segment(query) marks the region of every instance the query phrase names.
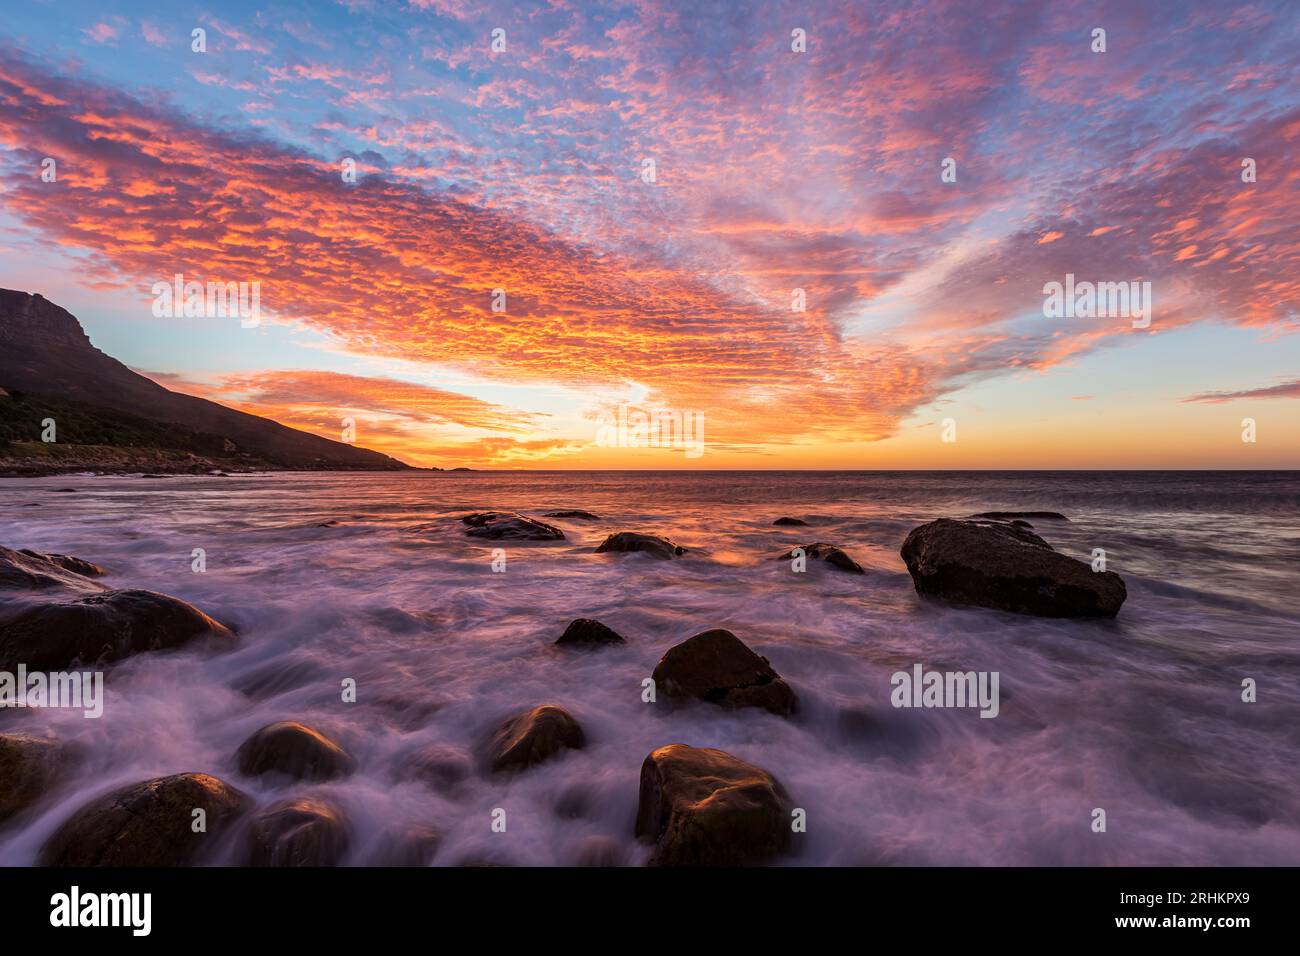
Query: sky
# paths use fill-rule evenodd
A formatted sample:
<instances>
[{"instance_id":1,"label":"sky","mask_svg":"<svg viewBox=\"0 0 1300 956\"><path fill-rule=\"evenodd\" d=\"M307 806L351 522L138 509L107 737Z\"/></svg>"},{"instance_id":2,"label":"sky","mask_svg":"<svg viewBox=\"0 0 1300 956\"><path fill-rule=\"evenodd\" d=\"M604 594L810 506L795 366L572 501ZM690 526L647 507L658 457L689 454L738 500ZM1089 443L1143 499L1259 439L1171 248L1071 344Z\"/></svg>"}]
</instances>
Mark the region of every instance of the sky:
<instances>
[{"instance_id":1,"label":"sky","mask_svg":"<svg viewBox=\"0 0 1300 956\"><path fill-rule=\"evenodd\" d=\"M426 466L492 468L1298 468L1300 457L1300 3L1277 2L756 2L376 0L198 4L26 0L0 19L0 286L39 293L77 315L96 346L164 385ZM160 315L158 289L177 274L189 281L257 284L257 323L226 314ZM1076 283L1123 283L1151 307L1052 310L1047 289ZM639 414L682 423L675 436L638 432Z\"/></svg>"}]
</instances>

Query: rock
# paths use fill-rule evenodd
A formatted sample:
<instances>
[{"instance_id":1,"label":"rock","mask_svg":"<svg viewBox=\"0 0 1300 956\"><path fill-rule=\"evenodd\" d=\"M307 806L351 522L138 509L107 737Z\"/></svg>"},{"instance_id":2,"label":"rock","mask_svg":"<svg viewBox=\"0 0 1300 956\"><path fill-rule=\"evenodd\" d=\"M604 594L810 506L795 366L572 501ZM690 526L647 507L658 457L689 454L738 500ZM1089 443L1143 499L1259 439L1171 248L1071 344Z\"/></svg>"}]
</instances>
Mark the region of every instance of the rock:
<instances>
[{"instance_id":1,"label":"rock","mask_svg":"<svg viewBox=\"0 0 1300 956\"><path fill-rule=\"evenodd\" d=\"M1115 617L1127 596L1123 578L1113 572L1094 572L1089 564L1059 553L1032 531L1011 524L940 519L911 530L900 551L919 594L941 597L951 602L1048 617Z\"/></svg>"},{"instance_id":2,"label":"rock","mask_svg":"<svg viewBox=\"0 0 1300 956\"><path fill-rule=\"evenodd\" d=\"M146 590L105 590L67 602L18 604L0 611L0 669L13 670L19 662L25 662L30 670L61 670L115 661L138 652L179 647L201 638L225 644L234 642L232 631L191 605L176 598Z\"/></svg>"},{"instance_id":3,"label":"rock","mask_svg":"<svg viewBox=\"0 0 1300 956\"><path fill-rule=\"evenodd\" d=\"M596 521L601 520L599 516L593 513L582 510L574 509L572 510L565 510L545 512L543 517L549 517L559 519L564 519L590 521Z\"/></svg>"},{"instance_id":4,"label":"rock","mask_svg":"<svg viewBox=\"0 0 1300 956\"><path fill-rule=\"evenodd\" d=\"M615 840L607 836L593 835L584 838L574 847L572 853L573 865L581 867L619 867L626 866L628 862L628 851Z\"/></svg>"},{"instance_id":5,"label":"rock","mask_svg":"<svg viewBox=\"0 0 1300 956\"><path fill-rule=\"evenodd\" d=\"M247 776L258 776L271 772L283 773L295 779L324 780L350 775L355 769L356 763L352 756L338 744L315 729L294 721L283 721L264 726L247 739L238 750L237 759L240 772Z\"/></svg>"},{"instance_id":6,"label":"rock","mask_svg":"<svg viewBox=\"0 0 1300 956\"><path fill-rule=\"evenodd\" d=\"M317 867L337 865L352 844L350 828L342 810L335 802L323 798L302 796L278 802L256 816L250 831L249 865L260 867Z\"/></svg>"},{"instance_id":7,"label":"rock","mask_svg":"<svg viewBox=\"0 0 1300 956\"><path fill-rule=\"evenodd\" d=\"M597 645L620 644L626 643L623 637L599 621L588 619L577 619L570 623L563 634L556 640L555 645Z\"/></svg>"},{"instance_id":8,"label":"rock","mask_svg":"<svg viewBox=\"0 0 1300 956\"><path fill-rule=\"evenodd\" d=\"M821 560L837 568L851 573L864 574L863 568L840 548L826 543L816 543L802 546L802 550L808 558ZM793 550L780 556L779 560L792 560L795 556Z\"/></svg>"},{"instance_id":9,"label":"rock","mask_svg":"<svg viewBox=\"0 0 1300 956\"><path fill-rule=\"evenodd\" d=\"M252 801L241 792L213 776L200 773L184 773L126 786L84 805L51 836L40 852L39 863L44 866L77 866L150 867L190 865L200 861L227 827L252 808ZM204 810L207 832L194 832L195 809Z\"/></svg>"},{"instance_id":10,"label":"rock","mask_svg":"<svg viewBox=\"0 0 1300 956\"><path fill-rule=\"evenodd\" d=\"M773 522L773 526L807 526L808 522L796 518L783 516L777 519Z\"/></svg>"},{"instance_id":11,"label":"rock","mask_svg":"<svg viewBox=\"0 0 1300 956\"><path fill-rule=\"evenodd\" d=\"M511 512L484 512L463 516L462 521L471 527L465 533L469 536L497 540L501 539L516 540L561 540L566 537L561 530L532 518Z\"/></svg>"},{"instance_id":12,"label":"rock","mask_svg":"<svg viewBox=\"0 0 1300 956\"><path fill-rule=\"evenodd\" d=\"M387 867L425 867L430 865L441 843L441 836L435 828L419 824L410 824L388 829L380 836L375 856L369 865Z\"/></svg>"},{"instance_id":13,"label":"rock","mask_svg":"<svg viewBox=\"0 0 1300 956\"><path fill-rule=\"evenodd\" d=\"M16 551L0 546L0 590L42 590L60 588L88 593L104 590L103 586L50 559L54 557L30 551Z\"/></svg>"},{"instance_id":14,"label":"rock","mask_svg":"<svg viewBox=\"0 0 1300 956\"><path fill-rule=\"evenodd\" d=\"M488 746L488 754L491 770L498 771L523 769L542 761L566 748L581 749L585 743L585 736L581 728L568 712L558 706L541 705L505 720L493 735Z\"/></svg>"},{"instance_id":15,"label":"rock","mask_svg":"<svg viewBox=\"0 0 1300 956\"><path fill-rule=\"evenodd\" d=\"M1038 519L1060 520L1069 521L1067 517L1060 513L1051 511L994 511L975 514L972 518L998 520L1027 519L1033 518Z\"/></svg>"},{"instance_id":16,"label":"rock","mask_svg":"<svg viewBox=\"0 0 1300 956\"><path fill-rule=\"evenodd\" d=\"M713 629L696 635L670 648L659 661L652 674L655 684L669 696L696 698L728 708L757 706L779 715L790 715L798 703L795 693L770 665L767 659L755 653L729 630Z\"/></svg>"},{"instance_id":17,"label":"rock","mask_svg":"<svg viewBox=\"0 0 1300 956\"><path fill-rule=\"evenodd\" d=\"M46 794L57 780L68 759L68 747L58 740L21 733L0 734L0 823L33 805Z\"/></svg>"},{"instance_id":18,"label":"rock","mask_svg":"<svg viewBox=\"0 0 1300 956\"><path fill-rule=\"evenodd\" d=\"M88 577L100 576L107 573L106 569L90 562L72 556L50 553L42 553L27 549L20 549L22 554L54 564L73 573Z\"/></svg>"},{"instance_id":19,"label":"rock","mask_svg":"<svg viewBox=\"0 0 1300 956\"><path fill-rule=\"evenodd\" d=\"M630 532L619 532L608 536L596 550L597 553L616 552L646 552L659 559L668 560L685 553L686 549L678 546L662 536Z\"/></svg>"},{"instance_id":20,"label":"rock","mask_svg":"<svg viewBox=\"0 0 1300 956\"><path fill-rule=\"evenodd\" d=\"M412 752L398 768L396 776L399 781L419 781L444 794L454 792L472 773L472 764L468 757L457 750L438 744L431 744Z\"/></svg>"},{"instance_id":21,"label":"rock","mask_svg":"<svg viewBox=\"0 0 1300 956\"><path fill-rule=\"evenodd\" d=\"M650 864L670 866L744 866L764 863L791 849L793 806L783 786L769 773L720 750L673 744L653 750L642 765L635 836L652 840L657 845Z\"/></svg>"}]
</instances>

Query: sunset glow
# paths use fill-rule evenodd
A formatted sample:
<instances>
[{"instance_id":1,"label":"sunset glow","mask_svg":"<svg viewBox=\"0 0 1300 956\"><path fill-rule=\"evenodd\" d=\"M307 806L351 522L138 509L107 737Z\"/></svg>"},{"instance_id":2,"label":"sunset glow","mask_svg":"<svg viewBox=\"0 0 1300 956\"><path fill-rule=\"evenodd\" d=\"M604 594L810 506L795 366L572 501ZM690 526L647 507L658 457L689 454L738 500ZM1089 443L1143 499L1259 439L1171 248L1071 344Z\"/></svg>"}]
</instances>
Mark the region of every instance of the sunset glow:
<instances>
[{"instance_id":1,"label":"sunset glow","mask_svg":"<svg viewBox=\"0 0 1300 956\"><path fill-rule=\"evenodd\" d=\"M1300 260L1297 6L1269 1L1233 10L1216 4L980 4L978 17L956 3L718 5L551 3L534 8L428 0L382 5L360 1L267 13L237 2L163 18L144 4L104 18L90 3L28 4L7 12L0 49L0 286L40 293L78 315L96 346L165 384L335 439L350 418L358 443L418 465L489 468L1271 468L1300 466ZM263 322L253 329L227 318L155 318L151 287L178 274L197 281L260 282ZM1069 275L1096 282L1151 282L1150 327L1119 317L1045 318L1043 286ZM601 445L599 427L623 406L704 416L706 451ZM1258 422L1258 442L1239 439L1245 417ZM1095 26L1107 30L1106 53L1089 49ZM206 52L191 50L193 27L205 29ZM792 29L806 30L806 53L792 50ZM42 180L45 157L57 161L57 181Z\"/></svg>"}]
</instances>

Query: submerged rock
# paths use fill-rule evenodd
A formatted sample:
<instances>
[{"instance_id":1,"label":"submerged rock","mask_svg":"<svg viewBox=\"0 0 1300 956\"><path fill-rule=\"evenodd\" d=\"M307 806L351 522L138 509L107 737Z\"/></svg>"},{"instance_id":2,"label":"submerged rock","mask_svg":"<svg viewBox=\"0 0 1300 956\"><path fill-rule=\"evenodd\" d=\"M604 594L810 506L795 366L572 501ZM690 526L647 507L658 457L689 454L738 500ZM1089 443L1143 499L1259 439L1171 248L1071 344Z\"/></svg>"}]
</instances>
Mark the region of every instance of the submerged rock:
<instances>
[{"instance_id":1,"label":"submerged rock","mask_svg":"<svg viewBox=\"0 0 1300 956\"><path fill-rule=\"evenodd\" d=\"M582 867L595 867L606 868L627 866L629 853L625 847L610 837L601 835L590 835L580 840L571 851L571 865Z\"/></svg>"},{"instance_id":2,"label":"submerged rock","mask_svg":"<svg viewBox=\"0 0 1300 956\"><path fill-rule=\"evenodd\" d=\"M46 561L73 573L88 577L99 576L106 574L106 569L95 564L73 556L51 553L42 553L27 549L22 549L21 553L28 556Z\"/></svg>"},{"instance_id":3,"label":"submerged rock","mask_svg":"<svg viewBox=\"0 0 1300 956\"><path fill-rule=\"evenodd\" d=\"M243 793L215 777L199 773L184 773L126 786L85 804L50 837L41 851L38 862L44 866L78 866L149 867L189 865L201 861L227 827L250 809L253 802ZM203 809L206 832L194 832L195 810Z\"/></svg>"},{"instance_id":4,"label":"submerged rock","mask_svg":"<svg viewBox=\"0 0 1300 956\"><path fill-rule=\"evenodd\" d=\"M616 552L646 552L659 559L667 560L684 554L686 549L676 545L668 539L661 536L634 532L619 532L608 536L596 550L597 553Z\"/></svg>"},{"instance_id":5,"label":"submerged rock","mask_svg":"<svg viewBox=\"0 0 1300 956\"><path fill-rule=\"evenodd\" d=\"M469 536L497 540L501 539L518 540L558 540L566 538L561 530L543 522L512 512L483 512L464 516L462 522L471 527L465 533Z\"/></svg>"},{"instance_id":6,"label":"submerged rock","mask_svg":"<svg viewBox=\"0 0 1300 956\"><path fill-rule=\"evenodd\" d=\"M599 516L593 513L587 511L576 509L564 510L545 512L543 516L559 519L594 521L601 520Z\"/></svg>"},{"instance_id":7,"label":"submerged rock","mask_svg":"<svg viewBox=\"0 0 1300 956\"><path fill-rule=\"evenodd\" d=\"M723 629L713 629L696 635L668 650L659 661L652 674L655 684L671 697L700 699L728 708L755 706L783 716L793 713L797 703L796 694L771 666L766 658L755 653L731 632Z\"/></svg>"},{"instance_id":8,"label":"submerged rock","mask_svg":"<svg viewBox=\"0 0 1300 956\"><path fill-rule=\"evenodd\" d=\"M444 794L452 793L471 775L473 768L469 757L457 750L440 744L431 744L420 748L409 754L396 771L396 778L400 781L419 781Z\"/></svg>"},{"instance_id":9,"label":"submerged rock","mask_svg":"<svg viewBox=\"0 0 1300 956\"><path fill-rule=\"evenodd\" d=\"M941 597L951 602L1048 617L1115 617L1127 596L1123 579L1113 571L1094 572L1089 564L1057 552L1033 531L1011 524L940 519L911 530L900 551L919 594Z\"/></svg>"},{"instance_id":10,"label":"submerged rock","mask_svg":"<svg viewBox=\"0 0 1300 956\"><path fill-rule=\"evenodd\" d=\"M851 573L864 574L863 568L840 548L826 543L821 542L800 546L808 558L824 561L832 566ZM793 549L780 556L779 560L791 560L795 557Z\"/></svg>"},{"instance_id":11,"label":"submerged rock","mask_svg":"<svg viewBox=\"0 0 1300 956\"><path fill-rule=\"evenodd\" d=\"M257 815L250 830L249 864L258 867L320 867L337 865L351 845L351 831L343 810L334 802L325 798L303 796L278 802Z\"/></svg>"},{"instance_id":12,"label":"submerged rock","mask_svg":"<svg viewBox=\"0 0 1300 956\"><path fill-rule=\"evenodd\" d=\"M642 764L635 836L655 842L656 849L650 864L669 866L743 866L765 863L790 849L792 834L792 804L782 785L768 772L720 750L673 744L654 750Z\"/></svg>"},{"instance_id":13,"label":"submerged rock","mask_svg":"<svg viewBox=\"0 0 1300 956\"><path fill-rule=\"evenodd\" d=\"M784 516L777 519L773 523L774 526L807 526L808 522L792 517Z\"/></svg>"},{"instance_id":14,"label":"submerged rock","mask_svg":"<svg viewBox=\"0 0 1300 956\"><path fill-rule=\"evenodd\" d=\"M67 762L69 753L67 745L56 739L40 737L24 733L0 733L0 823L38 802L54 785Z\"/></svg>"},{"instance_id":15,"label":"submerged rock","mask_svg":"<svg viewBox=\"0 0 1300 956\"><path fill-rule=\"evenodd\" d=\"M313 728L294 721L282 721L262 727L246 740L238 750L237 759L240 772L247 776L258 776L271 772L283 773L295 779L322 780L345 776L353 772L356 764L351 755L334 741Z\"/></svg>"},{"instance_id":16,"label":"submerged rock","mask_svg":"<svg viewBox=\"0 0 1300 956\"><path fill-rule=\"evenodd\" d=\"M588 619L577 619L570 623L563 634L555 641L555 645L597 645L620 644L626 643L623 637L599 621Z\"/></svg>"},{"instance_id":17,"label":"submerged rock","mask_svg":"<svg viewBox=\"0 0 1300 956\"><path fill-rule=\"evenodd\" d=\"M388 829L380 836L373 859L368 865L387 867L425 867L431 863L441 843L441 835L435 828L420 824L409 824Z\"/></svg>"},{"instance_id":18,"label":"submerged rock","mask_svg":"<svg viewBox=\"0 0 1300 956\"><path fill-rule=\"evenodd\" d=\"M112 662L139 652L179 647L201 638L232 644L235 637L229 629L183 600L148 590L105 590L65 602L20 603L0 610L0 669L12 670L21 661L32 670L65 670L75 666Z\"/></svg>"},{"instance_id":19,"label":"submerged rock","mask_svg":"<svg viewBox=\"0 0 1300 956\"><path fill-rule=\"evenodd\" d=\"M566 748L581 749L585 744L585 736L581 728L571 715L562 708L552 705L541 705L506 719L491 737L487 749L488 760L493 771L515 770L527 768L548 758Z\"/></svg>"},{"instance_id":20,"label":"submerged rock","mask_svg":"<svg viewBox=\"0 0 1300 956\"><path fill-rule=\"evenodd\" d=\"M975 518L997 520L1029 519L1070 520L1061 513L1050 511L992 511L975 514L971 517Z\"/></svg>"}]
</instances>

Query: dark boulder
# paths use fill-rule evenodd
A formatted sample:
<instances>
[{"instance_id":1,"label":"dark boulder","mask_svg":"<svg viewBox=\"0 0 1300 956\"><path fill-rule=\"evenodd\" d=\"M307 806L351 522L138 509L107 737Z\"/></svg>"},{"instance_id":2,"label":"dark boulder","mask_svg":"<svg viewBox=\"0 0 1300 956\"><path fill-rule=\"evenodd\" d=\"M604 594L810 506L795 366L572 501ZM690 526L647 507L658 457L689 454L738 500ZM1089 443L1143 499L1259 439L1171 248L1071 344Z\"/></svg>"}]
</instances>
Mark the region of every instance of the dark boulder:
<instances>
[{"instance_id":1,"label":"dark boulder","mask_svg":"<svg viewBox=\"0 0 1300 956\"><path fill-rule=\"evenodd\" d=\"M567 748L580 749L585 745L585 736L580 726L568 712L558 706L542 705L511 717L503 722L492 736L486 748L489 765L493 771L520 770L536 764Z\"/></svg>"},{"instance_id":2,"label":"dark boulder","mask_svg":"<svg viewBox=\"0 0 1300 956\"><path fill-rule=\"evenodd\" d=\"M24 733L0 733L0 823L33 805L46 795L58 779L69 758L69 747L58 740Z\"/></svg>"},{"instance_id":3,"label":"dark boulder","mask_svg":"<svg viewBox=\"0 0 1300 956\"><path fill-rule=\"evenodd\" d=\"M864 574L863 568L840 548L826 543L815 543L802 546L802 550L808 558L820 560L834 567L851 573ZM795 557L793 549L780 556L779 560L791 560Z\"/></svg>"},{"instance_id":4,"label":"dark boulder","mask_svg":"<svg viewBox=\"0 0 1300 956\"><path fill-rule=\"evenodd\" d=\"M36 591L48 589L61 589L91 593L104 590L103 586L53 560L48 556L33 551L16 551L0 546L0 590L19 591Z\"/></svg>"},{"instance_id":5,"label":"dark boulder","mask_svg":"<svg viewBox=\"0 0 1300 956\"><path fill-rule=\"evenodd\" d=\"M588 619L577 619L570 623L562 635L555 641L555 645L597 645L620 644L626 643L623 637L599 621Z\"/></svg>"},{"instance_id":6,"label":"dark boulder","mask_svg":"<svg viewBox=\"0 0 1300 956\"><path fill-rule=\"evenodd\" d=\"M294 721L283 721L264 726L247 739L238 750L237 759L240 772L247 776L258 776L271 772L282 773L294 779L323 780L350 775L355 769L355 761L350 754L334 741L313 728Z\"/></svg>"},{"instance_id":7,"label":"dark boulder","mask_svg":"<svg viewBox=\"0 0 1300 956\"><path fill-rule=\"evenodd\" d=\"M807 526L808 522L792 517L784 516L777 519L773 523L774 526Z\"/></svg>"},{"instance_id":8,"label":"dark boulder","mask_svg":"<svg viewBox=\"0 0 1300 956\"><path fill-rule=\"evenodd\" d=\"M467 536L498 540L561 540L566 537L561 530L543 522L512 512L484 512L464 516L461 521L470 527L466 532Z\"/></svg>"},{"instance_id":9,"label":"dark boulder","mask_svg":"<svg viewBox=\"0 0 1300 956\"><path fill-rule=\"evenodd\" d=\"M574 509L570 510L564 510L545 512L543 516L558 519L593 521L601 520L599 516L593 513L583 510Z\"/></svg>"},{"instance_id":10,"label":"dark boulder","mask_svg":"<svg viewBox=\"0 0 1300 956\"><path fill-rule=\"evenodd\" d=\"M132 589L128 590L105 590L65 602L22 602L0 609L0 669L12 670L21 661L33 670L65 670L78 665L84 666L112 662L143 651L175 648L202 638L222 644L234 643L234 636L228 628L182 600L152 591Z\"/></svg>"},{"instance_id":11,"label":"dark boulder","mask_svg":"<svg viewBox=\"0 0 1300 956\"><path fill-rule=\"evenodd\" d=\"M183 773L127 786L95 799L74 813L44 844L38 862L44 866L73 866L152 867L189 865L202 861L224 831L253 805L246 795L215 777L199 773ZM203 810L204 832L195 832L196 810Z\"/></svg>"},{"instance_id":12,"label":"dark boulder","mask_svg":"<svg viewBox=\"0 0 1300 956\"><path fill-rule=\"evenodd\" d=\"M608 536L596 550L597 553L618 552L646 552L659 559L667 560L684 554L686 549L676 545L668 539L661 536L634 532L619 532Z\"/></svg>"},{"instance_id":13,"label":"dark boulder","mask_svg":"<svg viewBox=\"0 0 1300 956\"><path fill-rule=\"evenodd\" d=\"M635 836L655 842L652 865L677 866L747 866L765 863L790 849L792 838L792 804L782 785L769 773L720 750L673 744L653 750L642 765Z\"/></svg>"},{"instance_id":14,"label":"dark boulder","mask_svg":"<svg viewBox=\"0 0 1300 956\"><path fill-rule=\"evenodd\" d=\"M73 573L88 577L100 576L107 573L105 568L76 557L53 553L42 553L27 549L22 549L21 553L28 556L46 561Z\"/></svg>"},{"instance_id":15,"label":"dark boulder","mask_svg":"<svg viewBox=\"0 0 1300 956\"><path fill-rule=\"evenodd\" d=\"M939 597L956 604L972 605L1033 615L1064 618L1115 617L1127 596L1123 579L1113 571L1094 572L1089 564L1059 553L1029 529L1005 523L940 519L911 530L900 551L919 594Z\"/></svg>"},{"instance_id":16,"label":"dark boulder","mask_svg":"<svg viewBox=\"0 0 1300 956\"><path fill-rule=\"evenodd\" d=\"M766 658L755 653L729 630L713 629L696 635L668 650L656 665L652 675L656 685L670 697L700 699L728 708L755 706L783 716L793 713L797 703L796 694L771 666Z\"/></svg>"},{"instance_id":17,"label":"dark boulder","mask_svg":"<svg viewBox=\"0 0 1300 956\"><path fill-rule=\"evenodd\" d=\"M278 802L257 815L250 830L249 864L258 867L320 867L337 866L351 845L351 831L345 815L337 804L325 798L303 796Z\"/></svg>"}]
</instances>

